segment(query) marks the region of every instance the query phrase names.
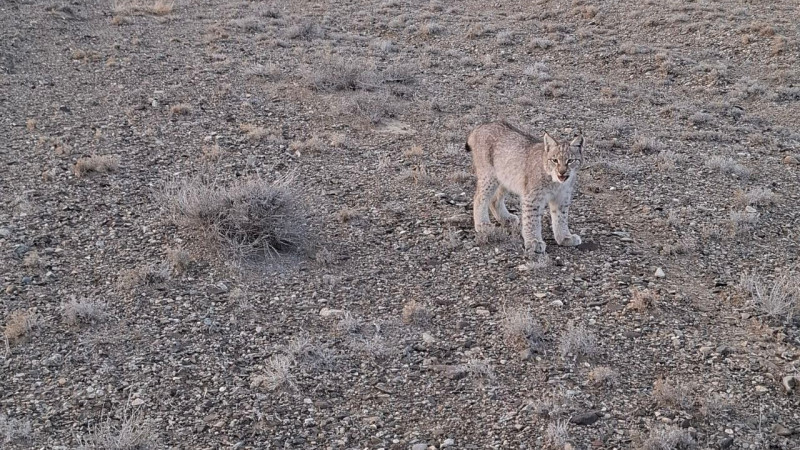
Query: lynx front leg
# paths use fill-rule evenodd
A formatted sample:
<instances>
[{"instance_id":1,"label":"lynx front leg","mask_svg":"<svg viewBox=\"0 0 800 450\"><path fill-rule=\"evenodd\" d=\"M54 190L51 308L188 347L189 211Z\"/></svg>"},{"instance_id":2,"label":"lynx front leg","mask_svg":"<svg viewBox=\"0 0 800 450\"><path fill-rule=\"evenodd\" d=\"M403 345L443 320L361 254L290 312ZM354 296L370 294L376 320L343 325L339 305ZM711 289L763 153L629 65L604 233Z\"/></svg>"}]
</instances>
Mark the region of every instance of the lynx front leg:
<instances>
[{"instance_id":1,"label":"lynx front leg","mask_svg":"<svg viewBox=\"0 0 800 450\"><path fill-rule=\"evenodd\" d=\"M519 223L519 218L508 211L505 204L505 200L507 193L506 189L500 186L497 191L490 205L490 209L495 218L503 225L514 227Z\"/></svg>"},{"instance_id":2,"label":"lynx front leg","mask_svg":"<svg viewBox=\"0 0 800 450\"><path fill-rule=\"evenodd\" d=\"M495 179L486 178L482 180L479 177L473 203L473 215L475 230L479 232L491 227L491 222L489 214L489 209L491 200L499 186L499 182Z\"/></svg>"},{"instance_id":3,"label":"lynx front leg","mask_svg":"<svg viewBox=\"0 0 800 450\"><path fill-rule=\"evenodd\" d=\"M581 244L581 238L577 234L573 234L569 231L568 224L568 219L570 203L571 202L557 199L553 199L549 203L551 218L552 228L556 242L560 245L565 246L577 246Z\"/></svg>"},{"instance_id":4,"label":"lynx front leg","mask_svg":"<svg viewBox=\"0 0 800 450\"><path fill-rule=\"evenodd\" d=\"M542 198L537 196L533 197L524 196L521 201L522 225L522 234L526 250L536 253L545 253L546 246L542 238L541 221L545 203Z\"/></svg>"}]
</instances>

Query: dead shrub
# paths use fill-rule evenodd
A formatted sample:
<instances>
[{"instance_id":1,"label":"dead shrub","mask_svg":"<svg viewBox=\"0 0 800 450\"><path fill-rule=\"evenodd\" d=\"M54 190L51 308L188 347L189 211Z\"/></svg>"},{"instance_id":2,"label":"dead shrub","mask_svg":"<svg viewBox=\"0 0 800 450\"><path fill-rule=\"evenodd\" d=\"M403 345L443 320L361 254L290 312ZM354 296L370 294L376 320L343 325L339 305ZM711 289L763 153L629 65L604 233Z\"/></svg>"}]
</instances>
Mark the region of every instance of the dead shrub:
<instances>
[{"instance_id":1,"label":"dead shrub","mask_svg":"<svg viewBox=\"0 0 800 450\"><path fill-rule=\"evenodd\" d=\"M96 427L90 429L88 436L78 438L79 444L78 450L148 450L158 448L158 436L150 421L143 418L140 410L129 410L127 406L123 411L121 417L118 421L113 421L110 417Z\"/></svg>"},{"instance_id":2,"label":"dead shrub","mask_svg":"<svg viewBox=\"0 0 800 450\"><path fill-rule=\"evenodd\" d=\"M108 315L106 312L106 305L95 300L84 299L80 300L73 298L68 302L61 304L61 313L64 320L68 325L74 326L80 324L92 324L104 321Z\"/></svg>"},{"instance_id":3,"label":"dead shrub","mask_svg":"<svg viewBox=\"0 0 800 450\"><path fill-rule=\"evenodd\" d=\"M562 358L566 358L570 355L577 357L588 357L594 355L597 351L597 340L596 336L582 325L576 325L571 321L567 324L567 328L561 336L559 340L559 348Z\"/></svg>"},{"instance_id":4,"label":"dead shrub","mask_svg":"<svg viewBox=\"0 0 800 450\"><path fill-rule=\"evenodd\" d=\"M5 325L3 331L3 335L7 344L13 344L21 340L26 335L32 331L39 323L39 316L32 311L28 310L15 310L7 316Z\"/></svg>"},{"instance_id":5,"label":"dead shrub","mask_svg":"<svg viewBox=\"0 0 800 450\"><path fill-rule=\"evenodd\" d=\"M419 325L426 324L430 319L430 315L423 305L414 300L407 301L403 307L401 316L403 323L408 324Z\"/></svg>"},{"instance_id":6,"label":"dead shrub","mask_svg":"<svg viewBox=\"0 0 800 450\"><path fill-rule=\"evenodd\" d=\"M694 393L695 387L695 383L678 382L674 383L659 377L654 383L652 395L655 401L662 407L672 407L687 410L693 407L696 399Z\"/></svg>"},{"instance_id":7,"label":"dead shrub","mask_svg":"<svg viewBox=\"0 0 800 450\"><path fill-rule=\"evenodd\" d=\"M519 308L518 309L504 310L501 324L507 344L513 348L520 350L536 347L542 343L544 335L541 327L534 318L530 310Z\"/></svg>"},{"instance_id":8,"label":"dead shrub","mask_svg":"<svg viewBox=\"0 0 800 450\"><path fill-rule=\"evenodd\" d=\"M172 269L173 273L180 274L184 273L191 267L193 260L190 254L182 248L179 247L175 248L168 248L166 254L166 258Z\"/></svg>"},{"instance_id":9,"label":"dead shrub","mask_svg":"<svg viewBox=\"0 0 800 450\"><path fill-rule=\"evenodd\" d=\"M308 250L308 220L302 202L291 186L291 180L287 178L272 182L259 178L248 179L225 186L196 178L167 184L165 194L167 205L173 219L176 223L205 235L209 230L215 239L241 257L262 256L273 256L285 253Z\"/></svg>"},{"instance_id":10,"label":"dead shrub","mask_svg":"<svg viewBox=\"0 0 800 450\"><path fill-rule=\"evenodd\" d=\"M78 159L73 167L73 171L76 176L80 178L90 173L103 173L114 172L119 169L120 161L119 157L111 155L93 155L95 156L86 157Z\"/></svg>"}]
</instances>

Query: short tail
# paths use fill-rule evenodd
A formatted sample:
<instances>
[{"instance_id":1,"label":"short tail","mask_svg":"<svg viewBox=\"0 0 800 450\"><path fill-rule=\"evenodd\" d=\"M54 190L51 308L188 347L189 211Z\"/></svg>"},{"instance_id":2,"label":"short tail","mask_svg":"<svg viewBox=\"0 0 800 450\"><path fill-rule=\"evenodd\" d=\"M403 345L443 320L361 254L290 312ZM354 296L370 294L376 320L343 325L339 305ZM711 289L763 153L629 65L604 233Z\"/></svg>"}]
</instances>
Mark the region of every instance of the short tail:
<instances>
[{"instance_id":1,"label":"short tail","mask_svg":"<svg viewBox=\"0 0 800 450\"><path fill-rule=\"evenodd\" d=\"M472 150L468 142L466 142L464 147L466 151L467 152L471 152Z\"/></svg>"}]
</instances>

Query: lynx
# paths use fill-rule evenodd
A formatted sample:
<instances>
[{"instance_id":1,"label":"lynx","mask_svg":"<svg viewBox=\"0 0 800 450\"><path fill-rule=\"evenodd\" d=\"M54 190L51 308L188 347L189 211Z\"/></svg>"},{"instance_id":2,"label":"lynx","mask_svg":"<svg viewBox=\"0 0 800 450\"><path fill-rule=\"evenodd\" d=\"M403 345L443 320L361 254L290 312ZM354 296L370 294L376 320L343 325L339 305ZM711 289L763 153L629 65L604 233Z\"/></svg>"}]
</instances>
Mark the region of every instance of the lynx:
<instances>
[{"instance_id":1,"label":"lynx","mask_svg":"<svg viewBox=\"0 0 800 450\"><path fill-rule=\"evenodd\" d=\"M538 253L545 253L545 243L542 238L541 221L545 205L549 205L554 236L557 243L563 246L576 246L581 244L581 238L568 229L568 213L582 160L583 137L580 135L568 143L560 143L545 132L540 140L504 121L481 124L469 134L465 147L468 152L472 152L477 181L473 207L475 229L479 232L491 227L489 212L504 226L516 226L520 219L508 211L505 204L505 198L508 192L521 196L522 234L526 250Z\"/></svg>"}]
</instances>

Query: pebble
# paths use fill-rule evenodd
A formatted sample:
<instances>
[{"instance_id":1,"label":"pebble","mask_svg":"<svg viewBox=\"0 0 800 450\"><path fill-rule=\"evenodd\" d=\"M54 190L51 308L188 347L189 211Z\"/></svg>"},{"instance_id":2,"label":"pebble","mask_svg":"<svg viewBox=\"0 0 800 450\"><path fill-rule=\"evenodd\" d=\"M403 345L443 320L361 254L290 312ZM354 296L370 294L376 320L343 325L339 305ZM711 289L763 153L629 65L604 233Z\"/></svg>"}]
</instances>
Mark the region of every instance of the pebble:
<instances>
[{"instance_id":1,"label":"pebble","mask_svg":"<svg viewBox=\"0 0 800 450\"><path fill-rule=\"evenodd\" d=\"M797 387L800 383L800 376L792 375L787 375L782 378L782 385L785 391L789 393Z\"/></svg>"},{"instance_id":2,"label":"pebble","mask_svg":"<svg viewBox=\"0 0 800 450\"><path fill-rule=\"evenodd\" d=\"M724 450L729 448L733 445L734 439L733 437L728 437L719 441L718 446L721 450Z\"/></svg>"},{"instance_id":3,"label":"pebble","mask_svg":"<svg viewBox=\"0 0 800 450\"><path fill-rule=\"evenodd\" d=\"M519 358L523 361L527 361L531 359L532 357L532 352L530 348L528 348L519 352Z\"/></svg>"},{"instance_id":4,"label":"pebble","mask_svg":"<svg viewBox=\"0 0 800 450\"><path fill-rule=\"evenodd\" d=\"M423 443L417 443L419 444L415 444L412 446L412 450L427 450L427 444Z\"/></svg>"},{"instance_id":5,"label":"pebble","mask_svg":"<svg viewBox=\"0 0 800 450\"><path fill-rule=\"evenodd\" d=\"M558 307L563 307L564 305L563 301L559 300L555 300L551 302L550 305Z\"/></svg>"},{"instance_id":6,"label":"pebble","mask_svg":"<svg viewBox=\"0 0 800 450\"><path fill-rule=\"evenodd\" d=\"M17 256L20 257L24 256L29 250L29 246L28 246L24 244L17 245L14 251Z\"/></svg>"},{"instance_id":7,"label":"pebble","mask_svg":"<svg viewBox=\"0 0 800 450\"><path fill-rule=\"evenodd\" d=\"M146 402L140 398L136 398L131 401L131 405L135 407L135 406L139 406L144 404Z\"/></svg>"},{"instance_id":8,"label":"pebble","mask_svg":"<svg viewBox=\"0 0 800 450\"><path fill-rule=\"evenodd\" d=\"M570 420L571 423L579 425L592 425L600 419L601 415L595 411L590 411L573 416Z\"/></svg>"},{"instance_id":9,"label":"pebble","mask_svg":"<svg viewBox=\"0 0 800 450\"><path fill-rule=\"evenodd\" d=\"M800 159L792 155L787 155L787 156L783 158L783 163L787 165L800 165Z\"/></svg>"},{"instance_id":10,"label":"pebble","mask_svg":"<svg viewBox=\"0 0 800 450\"><path fill-rule=\"evenodd\" d=\"M319 312L320 317L327 318L334 316L341 316L343 313L343 311L338 309L333 309L325 307L321 309L320 314Z\"/></svg>"},{"instance_id":11,"label":"pebble","mask_svg":"<svg viewBox=\"0 0 800 450\"><path fill-rule=\"evenodd\" d=\"M454 439L450 438L448 438L443 441L441 445L441 448L446 448L451 447L455 445L455 443Z\"/></svg>"},{"instance_id":12,"label":"pebble","mask_svg":"<svg viewBox=\"0 0 800 450\"><path fill-rule=\"evenodd\" d=\"M424 342L428 344L432 344L436 342L436 340L430 333L426 332L425 331L422 335L422 338Z\"/></svg>"},{"instance_id":13,"label":"pebble","mask_svg":"<svg viewBox=\"0 0 800 450\"><path fill-rule=\"evenodd\" d=\"M0 228L0 237L4 238L8 238L11 234L11 232L8 228L2 227L4 228Z\"/></svg>"},{"instance_id":14,"label":"pebble","mask_svg":"<svg viewBox=\"0 0 800 450\"><path fill-rule=\"evenodd\" d=\"M657 268L655 272L655 276L658 278L663 278L666 276L664 271L661 267Z\"/></svg>"},{"instance_id":15,"label":"pebble","mask_svg":"<svg viewBox=\"0 0 800 450\"><path fill-rule=\"evenodd\" d=\"M762 385L757 385L755 388L756 392L761 393L763 393L768 392L768 388Z\"/></svg>"},{"instance_id":16,"label":"pebble","mask_svg":"<svg viewBox=\"0 0 800 450\"><path fill-rule=\"evenodd\" d=\"M781 424L776 424L773 430L777 435L781 436L786 437L790 436L794 434L792 430L789 429Z\"/></svg>"}]
</instances>

